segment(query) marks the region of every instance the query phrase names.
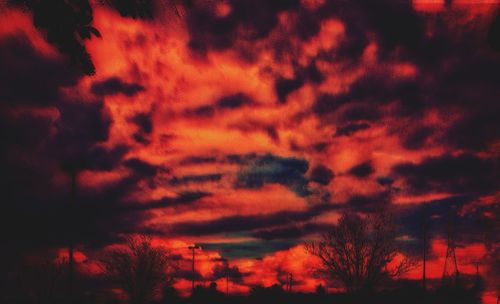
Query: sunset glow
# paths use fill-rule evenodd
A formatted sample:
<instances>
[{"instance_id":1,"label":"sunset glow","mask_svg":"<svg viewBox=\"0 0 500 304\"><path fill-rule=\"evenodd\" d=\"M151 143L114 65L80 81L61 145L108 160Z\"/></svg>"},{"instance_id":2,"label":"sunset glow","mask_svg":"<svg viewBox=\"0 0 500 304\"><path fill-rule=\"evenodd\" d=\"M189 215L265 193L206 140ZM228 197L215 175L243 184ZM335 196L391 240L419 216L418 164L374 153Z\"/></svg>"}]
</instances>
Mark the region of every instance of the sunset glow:
<instances>
[{"instance_id":1,"label":"sunset glow","mask_svg":"<svg viewBox=\"0 0 500 304\"><path fill-rule=\"evenodd\" d=\"M93 25L102 36L82 40L96 72L92 75L83 74L64 51L47 39L47 32L33 25L33 12L16 4L0 3L0 117L2 145L3 234L7 244L1 260L6 265L18 261L67 261L68 240L74 239L76 269L90 277L98 277L104 272L98 261L104 251L123 245L125 235L150 234L154 245L166 247L179 263L174 286L186 297L191 292L191 245L196 244L196 284L207 286L212 281L225 291L226 279L215 271L227 263L236 273L228 285L229 293L246 294L255 286L286 285L290 272L294 277L294 292L313 292L319 283L332 293L343 288L317 272L321 262L305 250L304 243L316 239L346 211L365 216L385 209L397 218L400 257L421 255L423 215L428 217L429 251L426 274L431 286L437 286L443 274L451 214L455 214L456 256L461 274L475 276L477 270L486 281L483 303L496 303L499 280L500 224L500 52L489 45L488 30L498 12L498 2L445 1L383 2L380 7L359 3L339 9L332 1L197 1L189 7L181 1L156 1L153 19L125 16L109 5L92 1ZM75 218L68 218L71 181L65 164L77 162ZM417 281L423 277L421 262L402 278ZM76 233L69 237L67 225L75 225Z\"/></svg>"}]
</instances>

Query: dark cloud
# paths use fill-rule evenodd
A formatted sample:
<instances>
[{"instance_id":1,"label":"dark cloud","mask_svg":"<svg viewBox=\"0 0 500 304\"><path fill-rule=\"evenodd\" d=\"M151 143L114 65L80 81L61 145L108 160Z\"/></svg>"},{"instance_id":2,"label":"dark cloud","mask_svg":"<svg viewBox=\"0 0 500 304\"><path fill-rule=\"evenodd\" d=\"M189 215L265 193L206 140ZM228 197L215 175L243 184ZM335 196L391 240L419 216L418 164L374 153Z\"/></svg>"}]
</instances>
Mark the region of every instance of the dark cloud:
<instances>
[{"instance_id":1,"label":"dark cloud","mask_svg":"<svg viewBox=\"0 0 500 304\"><path fill-rule=\"evenodd\" d=\"M349 106L345 108L341 115L339 119L341 123L356 121L376 121L381 119L382 115L381 111L374 107L367 104L361 104L357 103L359 104L354 104Z\"/></svg>"},{"instance_id":2,"label":"dark cloud","mask_svg":"<svg viewBox=\"0 0 500 304\"><path fill-rule=\"evenodd\" d=\"M10 215L5 221L11 229L7 229L13 236L8 235L9 242L32 246L60 244L67 242L65 224L68 217L69 177L65 170L83 169L88 170L110 170L117 167L128 150L126 146L105 147L98 144L106 139L109 126L107 119L101 116L102 104L81 102L74 104L58 103L59 119L52 118L27 111L20 115L13 115L2 113L2 123L7 129L2 129L6 146L2 149L0 160L3 169L0 175L2 183L5 202L2 206L2 214ZM116 189L120 195L126 195L125 188L132 188L136 179L128 183L122 183L122 187ZM106 193L106 197L115 200L119 197L110 187ZM30 227L37 227L37 231L30 235ZM86 195L84 190L79 189L79 194Z\"/></svg>"},{"instance_id":3,"label":"dark cloud","mask_svg":"<svg viewBox=\"0 0 500 304\"><path fill-rule=\"evenodd\" d=\"M228 110L235 110L239 108L255 104L255 103L248 95L241 93L235 93L237 94L228 95L216 100L214 104L204 105L192 109L188 109L183 113L187 116L202 117L208 118L212 117L216 114Z\"/></svg>"},{"instance_id":4,"label":"dark cloud","mask_svg":"<svg viewBox=\"0 0 500 304\"><path fill-rule=\"evenodd\" d=\"M50 127L53 122L51 118L35 115L30 112L25 112L15 116L0 112L0 133L2 136L2 153L7 153L9 149L11 150L24 148L31 151L36 152L43 146L46 139L49 135Z\"/></svg>"},{"instance_id":5,"label":"dark cloud","mask_svg":"<svg viewBox=\"0 0 500 304\"><path fill-rule=\"evenodd\" d=\"M428 139L433 134L435 130L433 128L425 126L418 126L414 129L403 133L403 139L402 144L404 148L411 149L417 149L421 148L425 146Z\"/></svg>"},{"instance_id":6,"label":"dark cloud","mask_svg":"<svg viewBox=\"0 0 500 304\"><path fill-rule=\"evenodd\" d=\"M313 110L316 114L321 115L336 111L338 108L346 102L347 101L340 97L338 98L333 95L329 94L320 94L316 99L313 108Z\"/></svg>"},{"instance_id":7,"label":"dark cloud","mask_svg":"<svg viewBox=\"0 0 500 304\"><path fill-rule=\"evenodd\" d=\"M137 19L151 20L155 18L155 1L135 0L108 0L103 2L108 4L119 12L121 16L125 17L129 17Z\"/></svg>"},{"instance_id":8,"label":"dark cloud","mask_svg":"<svg viewBox=\"0 0 500 304\"><path fill-rule=\"evenodd\" d=\"M487 110L466 113L463 118L452 124L446 131L446 133L442 140L453 147L454 147L476 151L483 151L488 149L492 143L497 142L500 138L500 120L497 118L500 117L500 107Z\"/></svg>"},{"instance_id":9,"label":"dark cloud","mask_svg":"<svg viewBox=\"0 0 500 304\"><path fill-rule=\"evenodd\" d=\"M134 83L129 83L125 82L118 77L111 77L102 81L97 81L93 83L91 87L91 91L95 94L101 96L121 94L125 95L129 97L133 96L145 90L145 89L142 85Z\"/></svg>"},{"instance_id":10,"label":"dark cloud","mask_svg":"<svg viewBox=\"0 0 500 304\"><path fill-rule=\"evenodd\" d=\"M365 48L372 39L375 39L379 45L378 56L382 58L388 57L397 51L408 56L412 55L417 52L422 48L422 42L424 38L425 30L421 17L415 12L410 1L381 1L374 3L363 1L352 1L348 3L342 3L327 1L315 11L320 18L338 17L344 24L346 29L346 34L335 57L341 60L353 61L359 58Z\"/></svg>"},{"instance_id":11,"label":"dark cloud","mask_svg":"<svg viewBox=\"0 0 500 304\"><path fill-rule=\"evenodd\" d=\"M487 247L499 242L498 233L495 223L498 219L484 214L498 212L498 204L477 205L476 196L460 195L446 197L442 199L411 203L394 210L401 234L410 236L414 240L413 244L405 244L414 249L422 248L422 244L423 228L425 223L427 230L427 236L430 238L447 238L451 226L454 230L455 240L459 246L470 243L479 242L484 243ZM467 212L462 212L464 208L470 210Z\"/></svg>"},{"instance_id":12,"label":"dark cloud","mask_svg":"<svg viewBox=\"0 0 500 304\"><path fill-rule=\"evenodd\" d=\"M137 158L132 158L125 161L124 160L124 165L129 168L130 168L144 176L155 176L158 170L158 167L150 164L144 161Z\"/></svg>"},{"instance_id":13,"label":"dark cloud","mask_svg":"<svg viewBox=\"0 0 500 304\"><path fill-rule=\"evenodd\" d=\"M310 178L311 180L320 184L325 185L329 184L332 179L333 179L335 175L333 171L327 167L323 165L316 165L312 170L310 174Z\"/></svg>"},{"instance_id":14,"label":"dark cloud","mask_svg":"<svg viewBox=\"0 0 500 304\"><path fill-rule=\"evenodd\" d=\"M214 156L192 156L182 159L180 162L181 165L187 165L213 163L217 162L217 158Z\"/></svg>"},{"instance_id":15,"label":"dark cloud","mask_svg":"<svg viewBox=\"0 0 500 304\"><path fill-rule=\"evenodd\" d=\"M170 232L175 234L188 235L209 235L214 234L247 231L272 227L286 224L303 222L309 220L314 217L329 211L340 209L344 206L335 204L322 203L313 205L305 211L301 212L283 211L270 214L254 215L239 215L223 217L218 219L206 221L183 222L174 225Z\"/></svg>"},{"instance_id":16,"label":"dark cloud","mask_svg":"<svg viewBox=\"0 0 500 304\"><path fill-rule=\"evenodd\" d=\"M313 113L320 117L325 122L335 124L337 126L336 136L346 135L350 135L357 131L369 128L370 126L369 122L374 122L379 121L387 115L406 116L411 115L418 116L422 113L423 105L420 96L421 96L419 84L412 81L402 80L387 72L383 69L366 72L366 75L359 78L352 83L347 91L336 95L323 93L318 95L313 105L312 109ZM384 111L382 106L395 101L400 106L395 110L388 112Z\"/></svg>"},{"instance_id":17,"label":"dark cloud","mask_svg":"<svg viewBox=\"0 0 500 304\"><path fill-rule=\"evenodd\" d=\"M212 173L214 174L192 175L187 175L178 177L176 176L172 177L169 181L170 186L171 185L176 186L193 183L200 183L213 182L220 181L222 177L222 174L216 173Z\"/></svg>"},{"instance_id":18,"label":"dark cloud","mask_svg":"<svg viewBox=\"0 0 500 304\"><path fill-rule=\"evenodd\" d=\"M217 16L214 7L210 3L200 2L196 2L194 6L189 9L187 17L187 23L190 36L189 47L193 50L204 54L209 49L222 50L231 47L239 40L250 42L266 38L274 27L278 24L278 14L285 10L298 9L300 2L295 0L289 1L285 1L281 0L269 2L260 0L256 1L244 0L246 1L229 1L231 10L227 16Z\"/></svg>"},{"instance_id":19,"label":"dark cloud","mask_svg":"<svg viewBox=\"0 0 500 304\"><path fill-rule=\"evenodd\" d=\"M196 201L202 198L212 195L210 192L198 191L184 191L179 193L177 197L173 202L177 204L181 203L185 204L186 203L191 203Z\"/></svg>"},{"instance_id":20,"label":"dark cloud","mask_svg":"<svg viewBox=\"0 0 500 304\"><path fill-rule=\"evenodd\" d=\"M116 212L125 212L127 213L141 211L146 211L154 209L163 208L173 207L190 206L205 197L212 195L213 194L209 192L199 191L183 191L172 197L170 196L161 198L161 199L138 203L138 202L124 204L119 208L117 208Z\"/></svg>"},{"instance_id":21,"label":"dark cloud","mask_svg":"<svg viewBox=\"0 0 500 304\"><path fill-rule=\"evenodd\" d=\"M362 1L357 1L363 5L362 13L366 15L366 20L370 28L375 30L380 45L385 52L390 52L397 48L403 48L410 53L418 51L424 38L425 32L421 17L415 11L412 6L411 2L407 1L403 2L385 1L375 4ZM351 22L355 20L348 20Z\"/></svg>"},{"instance_id":22,"label":"dark cloud","mask_svg":"<svg viewBox=\"0 0 500 304\"><path fill-rule=\"evenodd\" d=\"M238 164L242 165L247 164L251 161L257 160L258 156L256 153L249 153L247 154L232 154L226 155L225 160L229 163L234 164Z\"/></svg>"},{"instance_id":23,"label":"dark cloud","mask_svg":"<svg viewBox=\"0 0 500 304\"><path fill-rule=\"evenodd\" d=\"M69 176L67 180L67 187L59 189L49 182L44 184L44 193L28 193L27 197L15 196L15 200L2 205L2 211L6 211L9 216L1 224L11 228L8 233L4 230L6 234L4 240L12 248L65 247L69 239L89 247L99 247L120 241L120 235L124 233L141 233L154 234L159 232L144 225L144 221L150 217L150 210L161 208L165 208L189 206L212 193L200 191L186 191L156 200L142 202L130 201L130 195L139 189L138 185L151 180L161 169L138 159L129 159L123 163L130 170L129 174L114 182L107 184L96 189L86 187L77 182L77 194L73 212L68 206L70 200L69 189ZM46 174L53 174L51 170ZM44 180L40 178L39 183Z\"/></svg>"},{"instance_id":24,"label":"dark cloud","mask_svg":"<svg viewBox=\"0 0 500 304\"><path fill-rule=\"evenodd\" d=\"M268 241L263 243L262 241L250 241L234 243L204 243L198 244L203 248L210 250L214 250L221 253L224 257L231 258L261 258L266 255L278 251L282 250L286 250L298 244L298 241L292 240L280 241Z\"/></svg>"},{"instance_id":25,"label":"dark cloud","mask_svg":"<svg viewBox=\"0 0 500 304\"><path fill-rule=\"evenodd\" d=\"M500 124L496 118L500 112L500 106L497 100L500 90L497 85L500 80L500 57L481 52L482 48L476 47L478 51L467 50L475 46L473 45L466 48L467 52L457 58L460 62L442 71L435 80L436 86L430 88L435 91L434 101L437 106L443 106L445 111L450 106L457 108L461 117L453 122L445 131L445 136L440 139L453 148L464 149L470 151L486 151L496 142L500 139Z\"/></svg>"},{"instance_id":26,"label":"dark cloud","mask_svg":"<svg viewBox=\"0 0 500 304\"><path fill-rule=\"evenodd\" d=\"M278 77L275 81L275 90L277 98L280 103L285 103L288 95L295 91L299 89L307 83L311 83L316 84L323 82L325 77L317 67L315 62L311 61L308 65L304 67L300 66L295 66L295 74L293 78L282 77Z\"/></svg>"},{"instance_id":27,"label":"dark cloud","mask_svg":"<svg viewBox=\"0 0 500 304\"><path fill-rule=\"evenodd\" d=\"M285 186L300 196L306 196L312 193L308 185L308 179L304 176L308 169L308 163L306 160L292 157L287 158L273 155L271 154L267 154L257 158L251 164L240 170L235 185L236 187L240 187L257 189L262 187L266 183L277 183Z\"/></svg>"},{"instance_id":28,"label":"dark cloud","mask_svg":"<svg viewBox=\"0 0 500 304\"><path fill-rule=\"evenodd\" d=\"M149 137L153 130L152 113L139 113L130 118L130 121L136 125L138 129L133 135L134 140L142 144L146 145L150 143Z\"/></svg>"},{"instance_id":29,"label":"dark cloud","mask_svg":"<svg viewBox=\"0 0 500 304\"><path fill-rule=\"evenodd\" d=\"M110 114L101 101L94 102L84 101L69 101L58 104L58 108L60 113L59 119L53 122L57 132L51 143L52 154L66 167L71 167L83 169L88 168L97 169L97 163L93 160L106 158L105 152L109 150L98 147L97 144L104 142L108 139L109 131L112 122ZM122 147L115 150L119 155L123 155L126 151L126 147ZM115 162L107 164L101 162L107 171L112 167Z\"/></svg>"},{"instance_id":30,"label":"dark cloud","mask_svg":"<svg viewBox=\"0 0 500 304\"><path fill-rule=\"evenodd\" d=\"M82 100L78 101L72 101L60 103L58 107L60 114L60 118L54 123L59 131L57 139L65 143L72 141L73 142L81 142L84 144L106 141L108 138L109 129L112 123L112 119L110 114L102 101L92 102Z\"/></svg>"},{"instance_id":31,"label":"dark cloud","mask_svg":"<svg viewBox=\"0 0 500 304\"><path fill-rule=\"evenodd\" d=\"M367 161L360 164L356 165L349 169L348 173L355 176L359 178L365 178L371 175L374 171L373 167L370 161Z\"/></svg>"},{"instance_id":32,"label":"dark cloud","mask_svg":"<svg viewBox=\"0 0 500 304\"><path fill-rule=\"evenodd\" d=\"M91 247L99 247L119 240L119 233L143 232L142 221L148 216L142 212L148 210L127 207L123 202L131 192L135 190L140 181L150 178L149 173L142 169L132 169L129 175L125 176L119 180L96 189L88 188L80 183L77 174L76 200L73 204L73 208L69 208L71 200L69 175L62 175L57 166L43 167L28 167L22 176L34 176L34 186L24 183L18 184L11 190L12 194L6 197L5 204L2 204L2 214L8 215L1 224L11 228L4 232L2 237L10 250L25 250L50 247L65 247L70 239L77 244L81 243ZM59 174L61 180L67 182L60 186L54 184L51 176ZM13 164L15 172L21 169L21 164Z\"/></svg>"},{"instance_id":33,"label":"dark cloud","mask_svg":"<svg viewBox=\"0 0 500 304\"><path fill-rule=\"evenodd\" d=\"M401 145L408 149L419 149L436 141L445 142L452 148L480 151L488 151L493 143L500 139L499 124L493 117L498 116L499 108L496 98L500 92L495 84L499 82L500 59L497 53L492 52L484 38L487 31L494 32L497 15L491 25L477 18L467 23L468 13L457 9L449 9L431 19L414 11L410 2L399 2L383 1L376 5L359 1L347 3L326 2L312 13L320 19L335 16L343 22L346 32L337 51L321 54L317 57L342 65L348 69L356 66L359 57L370 42L377 42L378 67L367 69L365 74L353 82L346 91L336 95L319 94L311 110L324 121L339 126L336 135L349 135L358 130L368 128L367 122L381 120L388 116L392 118L411 117L411 126L400 129ZM433 125L420 125L425 112L438 110L448 114L451 108L463 116L454 120L449 129L444 129L444 136L438 139ZM405 61L414 64L416 75L408 78L402 77L387 66L393 60ZM433 27L433 35L425 35L425 28ZM386 110L381 106L392 102L396 106ZM464 25L460 28L456 27L457 22Z\"/></svg>"},{"instance_id":34,"label":"dark cloud","mask_svg":"<svg viewBox=\"0 0 500 304\"><path fill-rule=\"evenodd\" d=\"M313 37L319 33L320 29L320 16L315 12L311 11L301 8L299 12L298 11L297 21L295 24L295 30L299 38L303 40L307 40Z\"/></svg>"},{"instance_id":35,"label":"dark cloud","mask_svg":"<svg viewBox=\"0 0 500 304\"><path fill-rule=\"evenodd\" d=\"M31 43L26 36L20 34L18 35L5 36L0 39L0 65L3 67L0 70L0 105L24 105L47 106L53 105L61 100L59 88L75 85L79 77L76 73L70 70L66 65L64 61L59 58L53 58L45 56L36 51Z\"/></svg>"},{"instance_id":36,"label":"dark cloud","mask_svg":"<svg viewBox=\"0 0 500 304\"><path fill-rule=\"evenodd\" d=\"M414 193L445 192L458 194L489 193L494 191L498 191L499 175L498 161L493 159L483 158L470 154L462 154L455 156L449 154L445 154L440 156L427 158L417 164L409 163L405 163L394 166L392 170L394 175L403 179L409 188L408 190Z\"/></svg>"},{"instance_id":37,"label":"dark cloud","mask_svg":"<svg viewBox=\"0 0 500 304\"><path fill-rule=\"evenodd\" d=\"M385 209L391 202L390 195L389 191L385 191L370 195L360 195L356 194L349 198L346 203L352 210L359 212L369 212L367 213L375 212L379 212Z\"/></svg>"},{"instance_id":38,"label":"dark cloud","mask_svg":"<svg viewBox=\"0 0 500 304\"><path fill-rule=\"evenodd\" d=\"M266 229L258 230L251 234L253 237L269 241L269 240L282 239L300 239L300 238L311 234L323 232L328 231L332 226L328 224L308 223L298 225L294 225L282 227Z\"/></svg>"},{"instance_id":39,"label":"dark cloud","mask_svg":"<svg viewBox=\"0 0 500 304\"><path fill-rule=\"evenodd\" d=\"M151 134L152 130L153 130L152 115L151 113L138 113L132 117L131 121L137 125L139 127L140 131L146 134Z\"/></svg>"},{"instance_id":40,"label":"dark cloud","mask_svg":"<svg viewBox=\"0 0 500 304\"><path fill-rule=\"evenodd\" d=\"M394 180L392 178L383 176L379 176L381 177L377 177L376 182L377 180L377 183L383 186L389 186L393 184L394 182Z\"/></svg>"},{"instance_id":41,"label":"dark cloud","mask_svg":"<svg viewBox=\"0 0 500 304\"><path fill-rule=\"evenodd\" d=\"M46 139L50 134L50 128L53 121L49 118L36 116L29 112L24 113L18 116L12 116L0 111L0 134L3 139L0 145L0 162L2 169L0 172L0 180L2 187L6 206L17 203L22 200L31 198L31 195L42 195L46 189L51 189L50 181L48 172L53 164L53 161L47 155Z\"/></svg>"},{"instance_id":42,"label":"dark cloud","mask_svg":"<svg viewBox=\"0 0 500 304\"><path fill-rule=\"evenodd\" d=\"M306 79L313 83L321 83L324 81L325 77L321 71L317 68L316 62L312 61L307 67L302 70L305 79Z\"/></svg>"},{"instance_id":43,"label":"dark cloud","mask_svg":"<svg viewBox=\"0 0 500 304\"><path fill-rule=\"evenodd\" d=\"M89 246L101 246L117 240L120 233L143 230L141 221L148 216L146 210L136 212L132 217L129 212L122 212L121 204L129 194L137 189L137 185L153 177L155 170L139 160L130 160L122 162L130 148L124 145L106 146L112 121L111 116L102 100L71 100L59 92L60 88L75 85L80 76L68 70L63 61L37 53L25 36L7 37L0 44L2 60L6 60L2 76L2 84L7 84L6 90L2 89L1 104L6 106L0 113L0 122L3 141L0 156L2 192L4 196L4 202L1 206L3 239L10 253L20 252L30 249L66 246L71 238L76 243L83 243ZM129 173L118 180L97 188L90 187L79 180L81 170L110 171L122 165L129 167ZM68 207L70 203L70 175L68 171L76 171L77 200L73 211ZM28 108L10 111L19 105L50 106L43 112L32 111ZM9 76L13 82L9 84Z\"/></svg>"},{"instance_id":44,"label":"dark cloud","mask_svg":"<svg viewBox=\"0 0 500 304\"><path fill-rule=\"evenodd\" d=\"M279 143L280 137L276 126L272 124L251 119L245 119L236 123L230 124L229 127L236 129L244 133L262 132L266 134L270 139L276 143Z\"/></svg>"},{"instance_id":45,"label":"dark cloud","mask_svg":"<svg viewBox=\"0 0 500 304\"><path fill-rule=\"evenodd\" d=\"M313 146L312 147L314 151L320 153L318 152L323 152L328 148L329 144L328 142L320 142L313 144Z\"/></svg>"},{"instance_id":46,"label":"dark cloud","mask_svg":"<svg viewBox=\"0 0 500 304\"><path fill-rule=\"evenodd\" d=\"M295 78L288 78L280 77L276 80L275 85L276 94L277 96L279 101L282 103L286 101L286 98L289 94L298 89L304 85L304 81L301 77Z\"/></svg>"},{"instance_id":47,"label":"dark cloud","mask_svg":"<svg viewBox=\"0 0 500 304\"><path fill-rule=\"evenodd\" d=\"M215 114L215 107L211 105L203 105L205 106L200 106L192 109L188 109L183 113L187 116L210 118L214 116Z\"/></svg>"},{"instance_id":48,"label":"dark cloud","mask_svg":"<svg viewBox=\"0 0 500 304\"><path fill-rule=\"evenodd\" d=\"M358 79L350 86L348 91L337 95L325 94L319 95L314 104L313 110L317 115L322 116L339 110L341 107L344 108L342 115L342 120L347 121L365 120L369 121L373 121L381 118L377 106L394 101L399 101L403 104L417 108L419 92L418 86L412 82L398 79L392 75L387 75L380 71L370 71L368 74ZM342 106L350 104L347 108Z\"/></svg>"},{"instance_id":49,"label":"dark cloud","mask_svg":"<svg viewBox=\"0 0 500 304\"><path fill-rule=\"evenodd\" d=\"M125 145L118 145L111 148L105 148L100 146L91 148L84 154L80 154L75 160L74 155L70 156L63 161L62 166L62 170L71 169L75 165L80 169L92 170L97 171L110 171L116 167L127 153L129 151L129 147ZM77 163L73 163L76 159Z\"/></svg>"},{"instance_id":50,"label":"dark cloud","mask_svg":"<svg viewBox=\"0 0 500 304\"><path fill-rule=\"evenodd\" d=\"M216 106L220 109L235 109L248 105L252 104L253 102L248 96L242 93L237 93L237 94L225 96L220 99L216 102Z\"/></svg>"},{"instance_id":51,"label":"dark cloud","mask_svg":"<svg viewBox=\"0 0 500 304\"><path fill-rule=\"evenodd\" d=\"M358 131L366 129L370 127L370 124L366 123L351 123L344 125L337 128L336 131L335 136L349 136L353 134Z\"/></svg>"}]
</instances>

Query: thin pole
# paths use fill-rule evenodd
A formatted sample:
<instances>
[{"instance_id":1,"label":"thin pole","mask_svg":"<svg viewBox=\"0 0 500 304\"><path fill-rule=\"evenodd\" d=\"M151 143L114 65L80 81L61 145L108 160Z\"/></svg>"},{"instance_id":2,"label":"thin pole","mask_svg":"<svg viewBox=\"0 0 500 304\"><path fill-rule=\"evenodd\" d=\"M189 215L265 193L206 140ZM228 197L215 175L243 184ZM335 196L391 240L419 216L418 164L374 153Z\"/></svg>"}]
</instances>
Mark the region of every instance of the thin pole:
<instances>
[{"instance_id":1,"label":"thin pole","mask_svg":"<svg viewBox=\"0 0 500 304\"><path fill-rule=\"evenodd\" d=\"M194 294L195 284L195 249L199 249L200 247L196 245L191 245L193 246L189 246L188 249L192 250L192 294Z\"/></svg>"},{"instance_id":2,"label":"thin pole","mask_svg":"<svg viewBox=\"0 0 500 304\"><path fill-rule=\"evenodd\" d=\"M229 261L227 258L221 258L221 260L225 266L225 270L226 284L226 296L230 295L229 294Z\"/></svg>"},{"instance_id":3,"label":"thin pole","mask_svg":"<svg viewBox=\"0 0 500 304\"><path fill-rule=\"evenodd\" d=\"M192 290L194 293L194 284L195 268L195 255L194 248L192 248Z\"/></svg>"},{"instance_id":4,"label":"thin pole","mask_svg":"<svg viewBox=\"0 0 500 304\"><path fill-rule=\"evenodd\" d=\"M69 241L68 256L69 254L68 269L68 291L71 299L73 296L74 274L74 239L73 241L74 233L74 227L73 222L74 210L76 203L76 170L72 169L70 173L71 183L71 192L70 197L71 195L69 210L69 217L70 221L69 234L70 234Z\"/></svg>"},{"instance_id":5,"label":"thin pole","mask_svg":"<svg viewBox=\"0 0 500 304\"><path fill-rule=\"evenodd\" d=\"M195 249L196 248L192 247L192 291L194 294L194 286L195 270Z\"/></svg>"},{"instance_id":6,"label":"thin pole","mask_svg":"<svg viewBox=\"0 0 500 304\"><path fill-rule=\"evenodd\" d=\"M495 303L499 304L500 302L500 286L499 284L497 291L497 302Z\"/></svg>"},{"instance_id":7,"label":"thin pole","mask_svg":"<svg viewBox=\"0 0 500 304\"><path fill-rule=\"evenodd\" d=\"M422 279L423 289L426 290L426 262L427 254L426 256L427 250L427 225L425 216L425 212L424 211L423 222L423 264Z\"/></svg>"}]
</instances>

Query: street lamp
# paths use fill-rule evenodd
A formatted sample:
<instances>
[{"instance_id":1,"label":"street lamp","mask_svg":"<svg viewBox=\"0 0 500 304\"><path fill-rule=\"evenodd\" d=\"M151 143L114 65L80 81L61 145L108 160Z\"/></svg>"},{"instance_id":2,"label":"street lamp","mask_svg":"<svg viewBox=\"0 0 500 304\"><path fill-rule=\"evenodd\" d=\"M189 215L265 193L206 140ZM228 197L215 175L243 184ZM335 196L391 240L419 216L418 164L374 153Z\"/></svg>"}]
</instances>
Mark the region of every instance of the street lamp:
<instances>
[{"instance_id":1,"label":"street lamp","mask_svg":"<svg viewBox=\"0 0 500 304\"><path fill-rule=\"evenodd\" d=\"M229 260L225 258L221 258L221 261L223 261L226 267L225 266L226 283L226 296L228 296L229 292L229 269L230 271L229 264Z\"/></svg>"},{"instance_id":2,"label":"street lamp","mask_svg":"<svg viewBox=\"0 0 500 304\"><path fill-rule=\"evenodd\" d=\"M197 249L201 249L201 247L197 245L192 245L187 248L191 250L192 250L192 294L194 294L194 290L195 272L195 250Z\"/></svg>"}]
</instances>

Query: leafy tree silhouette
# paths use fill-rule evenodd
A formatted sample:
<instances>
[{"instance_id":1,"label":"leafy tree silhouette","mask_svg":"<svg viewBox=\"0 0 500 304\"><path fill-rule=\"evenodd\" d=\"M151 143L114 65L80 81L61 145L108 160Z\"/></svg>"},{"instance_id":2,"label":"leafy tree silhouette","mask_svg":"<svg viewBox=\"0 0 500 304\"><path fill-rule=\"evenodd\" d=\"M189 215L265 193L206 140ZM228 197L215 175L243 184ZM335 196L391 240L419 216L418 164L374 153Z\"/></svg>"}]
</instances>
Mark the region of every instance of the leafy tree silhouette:
<instances>
[{"instance_id":1,"label":"leafy tree silhouette","mask_svg":"<svg viewBox=\"0 0 500 304\"><path fill-rule=\"evenodd\" d=\"M88 0L60 0L48 1L26 0L11 0L9 3L20 6L32 12L33 16L33 24L44 34L47 41L52 44L62 53L68 56L72 64L77 67L85 74L91 75L95 74L95 68L90 55L82 42L86 39L90 39L92 36L101 37L100 33L96 28L92 26L93 16L93 12L90 4Z\"/></svg>"},{"instance_id":2,"label":"leafy tree silhouette","mask_svg":"<svg viewBox=\"0 0 500 304\"><path fill-rule=\"evenodd\" d=\"M396 233L396 227L390 215L380 213L363 218L356 214L344 213L337 224L330 230L323 234L320 241L307 243L306 248L309 253L318 257L322 263L322 270L328 274L332 279L340 281L349 293L372 291L383 278L392 277L398 277L415 266L417 261L415 258L404 258L389 269L388 264L394 260L398 253L395 241Z\"/></svg>"},{"instance_id":3,"label":"leafy tree silhouette","mask_svg":"<svg viewBox=\"0 0 500 304\"><path fill-rule=\"evenodd\" d=\"M60 52L68 57L73 66L86 75L94 75L96 71L91 57L84 44L84 40L89 39L93 36L101 38L101 34L98 29L93 26L93 11L92 6L89 0L52 0L48 1L38 0L8 0L8 4L23 8L31 12L33 16L33 24L44 35L46 40L57 48ZM155 16L155 2L151 0L104 0L97 2L102 5L106 5L116 10L121 16L139 19L152 20ZM170 0L170 4L179 16L177 8L177 1L185 7L189 9L193 4L193 0Z\"/></svg>"}]
</instances>

